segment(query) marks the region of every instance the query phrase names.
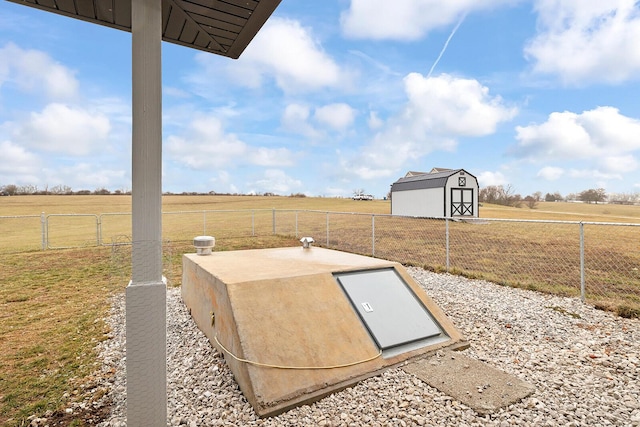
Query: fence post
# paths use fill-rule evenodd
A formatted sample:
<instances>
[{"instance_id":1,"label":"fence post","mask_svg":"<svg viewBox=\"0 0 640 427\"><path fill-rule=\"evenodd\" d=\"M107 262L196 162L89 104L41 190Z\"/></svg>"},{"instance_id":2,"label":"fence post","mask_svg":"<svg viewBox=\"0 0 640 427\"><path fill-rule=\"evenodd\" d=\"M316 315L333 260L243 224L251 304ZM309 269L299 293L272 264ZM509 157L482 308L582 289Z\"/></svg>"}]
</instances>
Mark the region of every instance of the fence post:
<instances>
[{"instance_id":1,"label":"fence post","mask_svg":"<svg viewBox=\"0 0 640 427\"><path fill-rule=\"evenodd\" d=\"M449 219L445 217L445 235L446 257L446 272L448 273L450 269L450 246L449 225Z\"/></svg>"},{"instance_id":2,"label":"fence post","mask_svg":"<svg viewBox=\"0 0 640 427\"><path fill-rule=\"evenodd\" d=\"M329 245L329 212L326 212L326 246L328 249Z\"/></svg>"},{"instance_id":3,"label":"fence post","mask_svg":"<svg viewBox=\"0 0 640 427\"><path fill-rule=\"evenodd\" d=\"M586 299L585 278L585 273L584 250L584 225L581 221L579 225L580 235L580 279L581 301L584 303Z\"/></svg>"},{"instance_id":4,"label":"fence post","mask_svg":"<svg viewBox=\"0 0 640 427\"><path fill-rule=\"evenodd\" d=\"M42 251L46 250L47 246L46 231L46 219L45 212L41 212L41 237Z\"/></svg>"},{"instance_id":5,"label":"fence post","mask_svg":"<svg viewBox=\"0 0 640 427\"><path fill-rule=\"evenodd\" d=\"M97 237L97 246L101 246L102 244L102 214L96 216Z\"/></svg>"},{"instance_id":6,"label":"fence post","mask_svg":"<svg viewBox=\"0 0 640 427\"><path fill-rule=\"evenodd\" d=\"M372 214L372 256L375 257L375 214Z\"/></svg>"},{"instance_id":7,"label":"fence post","mask_svg":"<svg viewBox=\"0 0 640 427\"><path fill-rule=\"evenodd\" d=\"M206 210L203 210L203 234L201 235L205 236L207 235L206 232Z\"/></svg>"}]
</instances>

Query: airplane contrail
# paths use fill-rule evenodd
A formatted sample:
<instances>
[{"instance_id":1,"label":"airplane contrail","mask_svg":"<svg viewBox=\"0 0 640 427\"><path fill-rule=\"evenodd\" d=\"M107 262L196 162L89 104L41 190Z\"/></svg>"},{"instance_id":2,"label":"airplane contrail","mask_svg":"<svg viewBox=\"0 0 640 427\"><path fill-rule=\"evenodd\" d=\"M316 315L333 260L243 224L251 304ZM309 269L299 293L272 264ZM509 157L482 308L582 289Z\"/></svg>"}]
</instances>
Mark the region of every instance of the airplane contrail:
<instances>
[{"instance_id":1,"label":"airplane contrail","mask_svg":"<svg viewBox=\"0 0 640 427\"><path fill-rule=\"evenodd\" d=\"M433 71L442 57L448 46L452 38L464 20L467 14L463 14L456 25L453 29L446 41L444 45L437 58L433 64L427 76L428 77L430 77Z\"/></svg>"}]
</instances>

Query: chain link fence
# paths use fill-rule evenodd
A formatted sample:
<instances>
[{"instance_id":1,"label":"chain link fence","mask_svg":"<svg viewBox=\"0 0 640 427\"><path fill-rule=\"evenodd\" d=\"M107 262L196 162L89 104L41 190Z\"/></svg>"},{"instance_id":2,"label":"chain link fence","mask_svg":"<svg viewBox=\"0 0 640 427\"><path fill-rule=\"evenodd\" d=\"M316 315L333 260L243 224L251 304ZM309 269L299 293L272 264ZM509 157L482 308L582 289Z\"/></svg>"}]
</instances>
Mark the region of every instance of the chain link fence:
<instances>
[{"instance_id":1,"label":"chain link fence","mask_svg":"<svg viewBox=\"0 0 640 427\"><path fill-rule=\"evenodd\" d=\"M490 219L459 220L363 214L306 211L286 212L278 211L276 232L297 236L310 235L320 244L326 247L392 260L438 272L445 272L491 281L495 283L567 296L575 296L627 316L640 316L640 224Z\"/></svg>"},{"instance_id":2,"label":"chain link fence","mask_svg":"<svg viewBox=\"0 0 640 427\"><path fill-rule=\"evenodd\" d=\"M640 224L490 219L455 220L352 213L265 209L167 212L163 213L163 236L165 249L175 243L188 244L197 235L211 235L219 239L227 239L273 235L295 237L312 236L319 246L387 259L432 270L488 280L500 284L580 298L627 315L640 315ZM2 252L12 252L103 245L112 247L115 258L129 252L124 246L131 245L131 213L107 213L98 215L43 214L39 216L0 216L0 247Z\"/></svg>"}]
</instances>

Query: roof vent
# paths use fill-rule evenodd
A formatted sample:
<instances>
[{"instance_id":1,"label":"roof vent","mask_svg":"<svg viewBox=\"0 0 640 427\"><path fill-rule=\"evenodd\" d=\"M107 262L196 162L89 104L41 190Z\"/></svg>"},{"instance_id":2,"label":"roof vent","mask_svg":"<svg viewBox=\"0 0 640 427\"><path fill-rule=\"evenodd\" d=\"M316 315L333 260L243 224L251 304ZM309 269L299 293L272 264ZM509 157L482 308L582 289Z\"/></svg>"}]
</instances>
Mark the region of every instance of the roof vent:
<instances>
[{"instance_id":1,"label":"roof vent","mask_svg":"<svg viewBox=\"0 0 640 427\"><path fill-rule=\"evenodd\" d=\"M302 237L300 240L301 244L302 242L302 247L305 249L309 249L314 241L315 240L311 237Z\"/></svg>"},{"instance_id":2,"label":"roof vent","mask_svg":"<svg viewBox=\"0 0 640 427\"><path fill-rule=\"evenodd\" d=\"M198 236L193 239L193 245L196 249L198 255L211 255L212 249L215 245L215 238L211 236Z\"/></svg>"}]
</instances>

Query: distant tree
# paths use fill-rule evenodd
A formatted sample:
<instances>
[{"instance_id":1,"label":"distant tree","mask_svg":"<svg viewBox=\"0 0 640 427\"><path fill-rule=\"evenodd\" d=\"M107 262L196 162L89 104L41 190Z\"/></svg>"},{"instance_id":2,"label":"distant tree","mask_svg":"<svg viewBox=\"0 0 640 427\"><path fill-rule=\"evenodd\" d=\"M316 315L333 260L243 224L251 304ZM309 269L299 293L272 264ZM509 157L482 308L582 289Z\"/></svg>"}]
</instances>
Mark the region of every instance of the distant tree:
<instances>
[{"instance_id":1,"label":"distant tree","mask_svg":"<svg viewBox=\"0 0 640 427\"><path fill-rule=\"evenodd\" d=\"M499 197L501 190L501 186L488 186L480 189L479 192L479 201L481 202L494 204L498 204Z\"/></svg>"},{"instance_id":2,"label":"distant tree","mask_svg":"<svg viewBox=\"0 0 640 427\"><path fill-rule=\"evenodd\" d=\"M479 200L480 202L496 204L515 207L521 207L522 199L521 195L515 193L510 184L505 187L500 185L498 186L490 186L480 189L479 194Z\"/></svg>"},{"instance_id":3,"label":"distant tree","mask_svg":"<svg viewBox=\"0 0 640 427\"><path fill-rule=\"evenodd\" d=\"M531 195L537 201L541 201L542 199L542 192L538 191L537 191Z\"/></svg>"},{"instance_id":4,"label":"distant tree","mask_svg":"<svg viewBox=\"0 0 640 427\"><path fill-rule=\"evenodd\" d=\"M607 196L610 203L623 204L627 204L629 205L640 202L640 193L636 192L637 193L611 193Z\"/></svg>"},{"instance_id":5,"label":"distant tree","mask_svg":"<svg viewBox=\"0 0 640 427\"><path fill-rule=\"evenodd\" d=\"M523 199L526 203L527 207L531 208L529 209L533 209L537 208L538 203L538 199L534 196L527 196Z\"/></svg>"},{"instance_id":6,"label":"distant tree","mask_svg":"<svg viewBox=\"0 0 640 427\"><path fill-rule=\"evenodd\" d=\"M51 194L60 195L65 195L72 194L73 192L71 188L71 187L64 185L56 185L49 190Z\"/></svg>"},{"instance_id":7,"label":"distant tree","mask_svg":"<svg viewBox=\"0 0 640 427\"><path fill-rule=\"evenodd\" d=\"M547 202L553 202L560 201L564 200L562 196L559 192L556 192L552 194L550 193L546 193L544 200Z\"/></svg>"},{"instance_id":8,"label":"distant tree","mask_svg":"<svg viewBox=\"0 0 640 427\"><path fill-rule=\"evenodd\" d=\"M111 194L110 190L109 190L105 188L98 188L100 189L96 189L94 192L95 195L107 195Z\"/></svg>"},{"instance_id":9,"label":"distant tree","mask_svg":"<svg viewBox=\"0 0 640 427\"><path fill-rule=\"evenodd\" d=\"M3 191L10 196L12 196L18 194L18 187L15 185L12 184L4 186Z\"/></svg>"},{"instance_id":10,"label":"distant tree","mask_svg":"<svg viewBox=\"0 0 640 427\"><path fill-rule=\"evenodd\" d=\"M80 190L75 192L72 194L79 195L90 195L91 193L91 191L89 190Z\"/></svg>"},{"instance_id":11,"label":"distant tree","mask_svg":"<svg viewBox=\"0 0 640 427\"><path fill-rule=\"evenodd\" d=\"M593 203L604 202L606 199L606 191L602 188L597 189L591 189L582 191L579 195L579 200L588 203Z\"/></svg>"},{"instance_id":12,"label":"distant tree","mask_svg":"<svg viewBox=\"0 0 640 427\"><path fill-rule=\"evenodd\" d=\"M17 190L17 194L26 195L31 195L37 193L38 189L37 186L29 184L25 184L27 185L19 186Z\"/></svg>"}]
</instances>

